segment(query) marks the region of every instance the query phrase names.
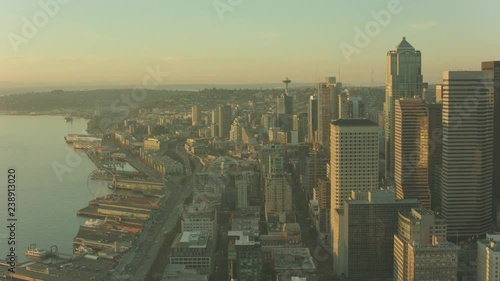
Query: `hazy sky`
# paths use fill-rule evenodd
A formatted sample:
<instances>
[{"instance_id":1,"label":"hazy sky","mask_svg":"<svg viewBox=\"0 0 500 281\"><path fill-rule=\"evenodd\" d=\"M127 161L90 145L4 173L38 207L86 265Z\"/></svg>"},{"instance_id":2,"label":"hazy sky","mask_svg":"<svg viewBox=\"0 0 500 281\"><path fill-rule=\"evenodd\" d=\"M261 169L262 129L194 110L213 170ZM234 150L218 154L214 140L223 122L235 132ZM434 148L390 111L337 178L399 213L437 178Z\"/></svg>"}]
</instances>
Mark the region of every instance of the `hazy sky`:
<instances>
[{"instance_id":1,"label":"hazy sky","mask_svg":"<svg viewBox=\"0 0 500 281\"><path fill-rule=\"evenodd\" d=\"M165 0L161 1L103 0L58 0L68 4L49 5L49 12L45 12L39 3L49 3L57 0L1 0L0 5L0 86L53 84L62 85L138 85L146 74L145 68L149 66L170 74L162 83L167 84L185 84L208 83L226 84L279 82L286 76L297 82L315 82L328 75L338 76L340 68L340 80L346 84L370 84L373 69L375 84L384 84L386 52L398 44L403 35L417 49L422 51L424 80L433 83L438 82L444 70L478 69L482 60L500 60L500 36L498 32L500 25L500 1L496 0L307 0ZM372 13L388 9L388 5L399 3L397 14L393 12L389 21L374 32L366 46L355 45L356 27L362 30L375 20ZM340 48L342 43L361 48L347 60ZM30 31L23 17L36 26L38 31L23 34L23 29Z\"/></svg>"}]
</instances>

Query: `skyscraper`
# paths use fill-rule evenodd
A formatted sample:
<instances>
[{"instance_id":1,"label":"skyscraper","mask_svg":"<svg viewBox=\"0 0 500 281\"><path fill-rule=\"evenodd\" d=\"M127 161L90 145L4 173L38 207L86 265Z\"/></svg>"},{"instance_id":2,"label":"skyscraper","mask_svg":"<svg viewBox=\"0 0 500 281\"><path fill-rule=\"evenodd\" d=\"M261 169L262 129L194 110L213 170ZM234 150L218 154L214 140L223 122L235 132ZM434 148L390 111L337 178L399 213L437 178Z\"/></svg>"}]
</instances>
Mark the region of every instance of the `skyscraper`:
<instances>
[{"instance_id":1,"label":"skyscraper","mask_svg":"<svg viewBox=\"0 0 500 281\"><path fill-rule=\"evenodd\" d=\"M432 104L427 104L429 120L429 166L428 168L429 172L429 187L431 191L431 196L433 207L434 208L435 203L439 202L440 195L440 174L441 170L442 150L442 103L430 103Z\"/></svg>"},{"instance_id":2,"label":"skyscraper","mask_svg":"<svg viewBox=\"0 0 500 281\"><path fill-rule=\"evenodd\" d=\"M425 102L421 99L400 99L395 101L394 144L395 148L394 167L394 178L396 189L396 195L398 199L407 198L414 198L419 200L424 208L431 208L431 197L428 180L428 151L429 147L428 143L429 139L428 111Z\"/></svg>"},{"instance_id":3,"label":"skyscraper","mask_svg":"<svg viewBox=\"0 0 500 281\"><path fill-rule=\"evenodd\" d=\"M395 101L401 98L406 98L421 97L423 89L423 77L421 71L421 53L405 40L407 39L403 36L403 40L392 50L387 53L386 97L384 106L385 120L385 136L386 140L385 159L386 164L385 173L387 179L393 179L394 167L394 111Z\"/></svg>"},{"instance_id":4,"label":"skyscraper","mask_svg":"<svg viewBox=\"0 0 500 281\"><path fill-rule=\"evenodd\" d=\"M192 106L192 126L199 125L201 124L201 110L199 106L195 104L193 105Z\"/></svg>"},{"instance_id":5,"label":"skyscraper","mask_svg":"<svg viewBox=\"0 0 500 281\"><path fill-rule=\"evenodd\" d=\"M283 173L272 173L267 176L265 183L265 210L266 220L269 221L269 217L274 216L286 218L286 215L292 211L292 192L290 183L289 179L287 175Z\"/></svg>"},{"instance_id":6,"label":"skyscraper","mask_svg":"<svg viewBox=\"0 0 500 281\"><path fill-rule=\"evenodd\" d=\"M493 79L492 72L486 71L446 71L443 75L442 95L443 107L442 169L441 178L442 215L446 219L449 235L464 236L484 235L491 227L493 152Z\"/></svg>"},{"instance_id":7,"label":"skyscraper","mask_svg":"<svg viewBox=\"0 0 500 281\"><path fill-rule=\"evenodd\" d=\"M318 126L318 102L317 97L318 96L314 95L309 97L308 112L308 142L311 143L315 143L316 141L316 137Z\"/></svg>"},{"instance_id":8,"label":"skyscraper","mask_svg":"<svg viewBox=\"0 0 500 281\"><path fill-rule=\"evenodd\" d=\"M326 82L318 84L317 92L318 104L318 137L317 142L323 147L327 150L329 149L330 135L330 125L331 121L337 119L338 113L338 106L336 101L338 100L338 96L341 92L342 84L336 81L336 77L326 77Z\"/></svg>"},{"instance_id":9,"label":"skyscraper","mask_svg":"<svg viewBox=\"0 0 500 281\"><path fill-rule=\"evenodd\" d=\"M277 113L280 114L293 114L293 96L288 95L288 94L285 93L280 95L277 98Z\"/></svg>"},{"instance_id":10,"label":"skyscraper","mask_svg":"<svg viewBox=\"0 0 500 281\"><path fill-rule=\"evenodd\" d=\"M482 71L493 71L494 102L494 131L493 162L493 197L498 201L500 201L500 61L490 61L486 62L482 62Z\"/></svg>"},{"instance_id":11,"label":"skyscraper","mask_svg":"<svg viewBox=\"0 0 500 281\"><path fill-rule=\"evenodd\" d=\"M219 109L218 107L212 110L211 119L211 124L218 124L219 120L218 121L219 117Z\"/></svg>"},{"instance_id":12,"label":"skyscraper","mask_svg":"<svg viewBox=\"0 0 500 281\"><path fill-rule=\"evenodd\" d=\"M219 137L224 138L229 138L229 134L232 121L232 113L231 106L229 105L219 105L218 108L218 114L219 133Z\"/></svg>"},{"instance_id":13,"label":"skyscraper","mask_svg":"<svg viewBox=\"0 0 500 281\"><path fill-rule=\"evenodd\" d=\"M458 259L459 247L451 243L446 240L447 232L445 220L435 215L431 210L417 208L410 209L399 212L398 230L394 238L394 280L399 281L410 281L425 280L448 281L457 280Z\"/></svg>"},{"instance_id":14,"label":"skyscraper","mask_svg":"<svg viewBox=\"0 0 500 281\"><path fill-rule=\"evenodd\" d=\"M361 97L354 97L350 96L349 99L348 106L349 106L348 110L348 114L347 114L349 118L365 118L365 111L364 104Z\"/></svg>"},{"instance_id":15,"label":"skyscraper","mask_svg":"<svg viewBox=\"0 0 500 281\"><path fill-rule=\"evenodd\" d=\"M378 188L379 164L379 148L378 139L379 127L374 123L366 119L339 119L331 123L330 173L331 189L331 209L341 208L342 202L350 196L352 191L365 191Z\"/></svg>"},{"instance_id":16,"label":"skyscraper","mask_svg":"<svg viewBox=\"0 0 500 281\"><path fill-rule=\"evenodd\" d=\"M349 98L349 93L346 89L345 91L342 91L338 97L338 115L333 118L336 119L346 119L348 118L349 104L348 106Z\"/></svg>"}]
</instances>

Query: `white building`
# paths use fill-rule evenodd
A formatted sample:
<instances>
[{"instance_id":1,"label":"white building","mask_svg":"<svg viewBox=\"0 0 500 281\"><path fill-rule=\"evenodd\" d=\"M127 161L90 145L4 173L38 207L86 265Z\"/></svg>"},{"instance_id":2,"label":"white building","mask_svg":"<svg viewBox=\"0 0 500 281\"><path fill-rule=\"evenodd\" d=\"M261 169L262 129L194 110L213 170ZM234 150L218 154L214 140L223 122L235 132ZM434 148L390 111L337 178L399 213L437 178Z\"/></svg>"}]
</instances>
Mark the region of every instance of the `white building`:
<instances>
[{"instance_id":1,"label":"white building","mask_svg":"<svg viewBox=\"0 0 500 281\"><path fill-rule=\"evenodd\" d=\"M206 233L198 231L182 231L176 238L171 248L170 264L177 265L185 265L185 269L198 269L210 273L214 263L212 262L214 249L213 244L210 240L209 235Z\"/></svg>"},{"instance_id":2,"label":"white building","mask_svg":"<svg viewBox=\"0 0 500 281\"><path fill-rule=\"evenodd\" d=\"M442 114L442 158L441 183L442 215L446 219L449 235L470 236L482 235L489 231L491 226L493 155L493 73L488 71L448 71L443 73L442 98L443 105Z\"/></svg>"},{"instance_id":3,"label":"white building","mask_svg":"<svg viewBox=\"0 0 500 281\"><path fill-rule=\"evenodd\" d=\"M477 281L500 281L500 234L497 233L493 234L487 234L485 240L477 240Z\"/></svg>"},{"instance_id":4,"label":"white building","mask_svg":"<svg viewBox=\"0 0 500 281\"><path fill-rule=\"evenodd\" d=\"M331 127L330 169L331 195L331 209L342 208L342 201L349 199L352 191L366 191L378 188L379 164L379 153L378 138L379 128L376 124L366 119L339 119L331 123Z\"/></svg>"},{"instance_id":5,"label":"white building","mask_svg":"<svg viewBox=\"0 0 500 281\"><path fill-rule=\"evenodd\" d=\"M217 222L216 209L214 205L209 202L198 202L190 204L186 207L182 216L181 225L181 231L200 231L208 234L211 239L215 239L217 228Z\"/></svg>"}]
</instances>

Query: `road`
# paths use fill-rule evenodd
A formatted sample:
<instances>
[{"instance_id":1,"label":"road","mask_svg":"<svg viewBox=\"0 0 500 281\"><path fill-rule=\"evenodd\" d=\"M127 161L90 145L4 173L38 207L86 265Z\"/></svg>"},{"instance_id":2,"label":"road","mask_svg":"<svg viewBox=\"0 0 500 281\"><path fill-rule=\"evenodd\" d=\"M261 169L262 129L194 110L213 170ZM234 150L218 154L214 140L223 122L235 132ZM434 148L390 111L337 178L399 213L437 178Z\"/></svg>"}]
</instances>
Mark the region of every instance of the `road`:
<instances>
[{"instance_id":1,"label":"road","mask_svg":"<svg viewBox=\"0 0 500 281\"><path fill-rule=\"evenodd\" d=\"M143 232L137 238L131 251L122 256L119 264L115 269L110 280L137 280L144 281L154 262L165 239L166 233L170 232L175 226L182 214L185 200L189 197L192 191L193 184L192 183L193 177L190 176L193 172L189 163L190 156L182 150L176 149L178 154L182 156L183 162L188 164L186 169L187 181L183 185L171 179L163 178L170 193L166 201L162 202L159 209L145 225ZM160 174L132 157L128 159L138 168L143 169L149 176L157 176ZM200 163L199 165L195 164L195 172L202 168Z\"/></svg>"}]
</instances>

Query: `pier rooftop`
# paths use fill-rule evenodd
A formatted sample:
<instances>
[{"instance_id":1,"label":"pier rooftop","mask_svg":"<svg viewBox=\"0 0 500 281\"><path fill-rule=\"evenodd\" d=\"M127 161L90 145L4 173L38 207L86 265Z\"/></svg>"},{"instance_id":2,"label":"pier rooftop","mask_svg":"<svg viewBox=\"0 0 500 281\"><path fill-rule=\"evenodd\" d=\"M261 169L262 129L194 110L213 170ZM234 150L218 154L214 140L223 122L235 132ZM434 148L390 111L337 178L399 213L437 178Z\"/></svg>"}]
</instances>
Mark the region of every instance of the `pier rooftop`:
<instances>
[{"instance_id":1,"label":"pier rooftop","mask_svg":"<svg viewBox=\"0 0 500 281\"><path fill-rule=\"evenodd\" d=\"M46 264L35 262L28 262L20 264L16 268L16 273L8 273L7 276L21 280L34 280L57 281L66 281L70 280L75 281L86 281L90 280L101 281L105 281L109 280L108 272L115 266L115 262L97 258L96 260L82 257L75 257L75 259L71 261L65 261L60 263L50 264Z\"/></svg>"},{"instance_id":2,"label":"pier rooftop","mask_svg":"<svg viewBox=\"0 0 500 281\"><path fill-rule=\"evenodd\" d=\"M76 248L81 245L84 245L92 248L96 250L99 250L112 248L116 248L117 252L123 252L129 249L133 242L135 238L135 234L123 231L115 230L107 230L83 226L80 226L78 233L73 242L74 248Z\"/></svg>"}]
</instances>

